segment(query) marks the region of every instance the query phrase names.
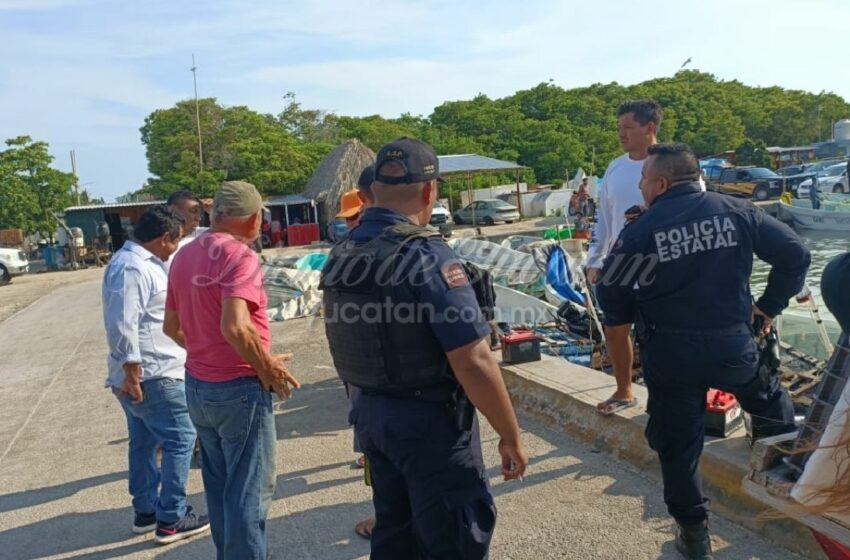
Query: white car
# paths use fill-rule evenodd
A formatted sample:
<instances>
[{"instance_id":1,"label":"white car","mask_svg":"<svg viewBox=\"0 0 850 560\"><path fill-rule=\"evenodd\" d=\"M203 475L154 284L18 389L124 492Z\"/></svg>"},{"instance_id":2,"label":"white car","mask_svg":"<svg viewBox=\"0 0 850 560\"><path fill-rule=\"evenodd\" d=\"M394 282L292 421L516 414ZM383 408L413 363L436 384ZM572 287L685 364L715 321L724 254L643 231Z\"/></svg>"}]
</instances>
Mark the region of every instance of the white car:
<instances>
[{"instance_id":1,"label":"white car","mask_svg":"<svg viewBox=\"0 0 850 560\"><path fill-rule=\"evenodd\" d=\"M440 201L437 201L433 209L431 218L429 224L437 226L450 222L451 214Z\"/></svg>"},{"instance_id":2,"label":"white car","mask_svg":"<svg viewBox=\"0 0 850 560\"><path fill-rule=\"evenodd\" d=\"M520 215L517 207L499 199L486 199L473 202L462 209L456 211L453 216L454 223L458 225L466 224L479 225L477 224L492 225L498 222L512 223L520 220Z\"/></svg>"},{"instance_id":3,"label":"white car","mask_svg":"<svg viewBox=\"0 0 850 560\"><path fill-rule=\"evenodd\" d=\"M0 247L0 285L8 283L14 276L18 276L29 272L29 263L25 253L16 248L8 248Z\"/></svg>"},{"instance_id":4,"label":"white car","mask_svg":"<svg viewBox=\"0 0 850 560\"><path fill-rule=\"evenodd\" d=\"M850 193L850 186L848 186L847 167L846 163L840 163L826 168L818 174L818 188L821 193ZM812 179L806 179L798 185L797 194L798 198L808 198L810 195L809 191L813 183Z\"/></svg>"}]
</instances>

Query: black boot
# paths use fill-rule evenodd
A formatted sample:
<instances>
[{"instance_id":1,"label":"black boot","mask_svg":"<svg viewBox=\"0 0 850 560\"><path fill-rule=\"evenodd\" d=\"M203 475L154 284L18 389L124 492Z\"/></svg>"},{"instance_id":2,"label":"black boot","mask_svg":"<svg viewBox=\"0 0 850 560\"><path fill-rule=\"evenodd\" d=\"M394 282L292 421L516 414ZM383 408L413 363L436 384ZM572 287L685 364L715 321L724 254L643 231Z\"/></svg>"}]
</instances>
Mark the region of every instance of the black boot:
<instances>
[{"instance_id":1,"label":"black boot","mask_svg":"<svg viewBox=\"0 0 850 560\"><path fill-rule=\"evenodd\" d=\"M675 544L678 551L682 554L689 560L713 560L711 545L707 521L693 525L685 525L677 522L677 527Z\"/></svg>"}]
</instances>

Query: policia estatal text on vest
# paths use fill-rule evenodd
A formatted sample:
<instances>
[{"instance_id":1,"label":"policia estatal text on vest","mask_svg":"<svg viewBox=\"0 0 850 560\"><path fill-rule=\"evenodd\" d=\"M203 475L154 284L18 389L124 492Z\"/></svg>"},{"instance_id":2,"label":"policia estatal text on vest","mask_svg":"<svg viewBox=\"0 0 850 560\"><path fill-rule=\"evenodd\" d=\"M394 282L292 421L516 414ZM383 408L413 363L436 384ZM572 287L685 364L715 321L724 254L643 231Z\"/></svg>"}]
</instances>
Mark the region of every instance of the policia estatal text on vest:
<instances>
[{"instance_id":1,"label":"policia estatal text on vest","mask_svg":"<svg viewBox=\"0 0 850 560\"><path fill-rule=\"evenodd\" d=\"M705 560L712 557L707 525L708 501L703 497L698 467L703 445L706 390L710 387L734 393L744 409L752 414L755 437L763 437L796 430L792 401L775 376L759 375L759 356L753 330L754 313L766 326L802 288L810 260L809 252L792 230L755 207L751 202L700 190L697 158L684 144L650 146L640 185L648 210L622 231L604 264L597 292L607 327L636 324L644 379L649 392L647 436L650 447L658 453L662 468L665 503L678 525L676 547L689 559ZM749 285L754 254L772 266L765 290L753 306Z\"/></svg>"}]
</instances>

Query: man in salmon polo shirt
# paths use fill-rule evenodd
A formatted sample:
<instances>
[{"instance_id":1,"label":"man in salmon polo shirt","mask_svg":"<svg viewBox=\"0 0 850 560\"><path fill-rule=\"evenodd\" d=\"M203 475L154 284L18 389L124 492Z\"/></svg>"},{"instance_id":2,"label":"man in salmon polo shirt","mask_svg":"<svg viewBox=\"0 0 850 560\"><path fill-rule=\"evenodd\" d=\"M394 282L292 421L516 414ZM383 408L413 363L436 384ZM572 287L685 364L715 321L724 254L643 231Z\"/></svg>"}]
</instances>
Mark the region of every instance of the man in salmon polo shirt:
<instances>
[{"instance_id":1,"label":"man in salmon polo shirt","mask_svg":"<svg viewBox=\"0 0 850 560\"><path fill-rule=\"evenodd\" d=\"M213 539L219 560L267 560L266 519L275 484L275 453L276 437L271 392L285 399L300 385L284 366L292 354L270 355L270 331L266 310L267 301L259 259L250 246L258 238L262 221L262 199L254 186L241 180L222 183L214 198L211 228L181 250L173 261L169 275L164 332L187 350L186 371L186 397L190 415L202 444L202 472Z\"/></svg>"}]
</instances>

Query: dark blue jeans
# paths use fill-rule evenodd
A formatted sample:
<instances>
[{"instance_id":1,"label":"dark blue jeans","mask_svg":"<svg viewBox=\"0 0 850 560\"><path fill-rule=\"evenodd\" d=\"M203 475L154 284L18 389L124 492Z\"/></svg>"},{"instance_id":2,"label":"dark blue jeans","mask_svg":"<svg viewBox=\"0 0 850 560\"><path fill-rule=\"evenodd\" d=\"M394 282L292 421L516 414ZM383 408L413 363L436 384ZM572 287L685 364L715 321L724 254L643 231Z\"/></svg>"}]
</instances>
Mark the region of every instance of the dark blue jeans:
<instances>
[{"instance_id":1,"label":"dark blue jeans","mask_svg":"<svg viewBox=\"0 0 850 560\"><path fill-rule=\"evenodd\" d=\"M134 510L139 513L155 513L158 521L165 524L174 524L186 514L186 486L196 434L189 415L183 381L170 378L158 378L141 383L144 398L141 403L135 404L129 395L118 397L127 419L129 439L129 489ZM156 447L162 447L161 470L156 463ZM113 388L114 394L118 395L118 390Z\"/></svg>"},{"instance_id":2,"label":"dark blue jeans","mask_svg":"<svg viewBox=\"0 0 850 560\"><path fill-rule=\"evenodd\" d=\"M373 499L377 522L371 538L371 560L486 560L496 521L496 509L485 478L478 425L474 421L471 430L462 430L445 404L387 397L363 393L354 401L351 419L372 471Z\"/></svg>"},{"instance_id":3,"label":"dark blue jeans","mask_svg":"<svg viewBox=\"0 0 850 560\"><path fill-rule=\"evenodd\" d=\"M213 383L197 380L187 373L187 399L192 419L196 426L202 449L202 471L213 540L216 547L218 560L267 560L266 520L275 486L275 457L276 433L271 394L261 388L257 378L252 377L219 383Z\"/></svg>"},{"instance_id":4,"label":"dark blue jeans","mask_svg":"<svg viewBox=\"0 0 850 560\"><path fill-rule=\"evenodd\" d=\"M753 416L754 426L763 432L781 433L795 430L793 404L789 395L776 379L767 387L758 379L757 370L759 354L751 335L691 335L654 333L648 341L643 340L640 351L644 377L649 393L648 411L650 418L645 432L650 447L658 453L662 469L665 502L671 515L682 524L695 524L707 519L709 508L702 492L702 484L698 469L704 441L704 420L707 388L715 388L734 394L744 410Z\"/></svg>"}]
</instances>

